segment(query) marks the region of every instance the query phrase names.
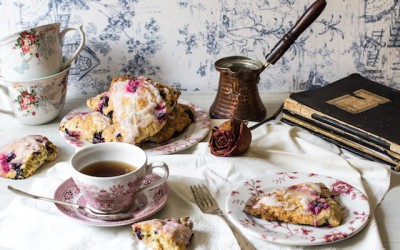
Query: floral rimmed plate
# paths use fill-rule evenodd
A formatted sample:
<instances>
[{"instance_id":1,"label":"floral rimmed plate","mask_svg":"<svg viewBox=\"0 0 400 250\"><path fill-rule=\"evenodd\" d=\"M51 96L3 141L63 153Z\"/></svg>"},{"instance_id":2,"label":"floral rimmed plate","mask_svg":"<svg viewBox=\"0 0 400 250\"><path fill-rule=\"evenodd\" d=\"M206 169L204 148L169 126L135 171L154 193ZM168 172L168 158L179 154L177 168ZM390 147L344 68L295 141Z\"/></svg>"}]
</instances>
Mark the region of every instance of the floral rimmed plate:
<instances>
[{"instance_id":1,"label":"floral rimmed plate","mask_svg":"<svg viewBox=\"0 0 400 250\"><path fill-rule=\"evenodd\" d=\"M281 172L244 181L240 186L232 190L226 201L226 209L229 219L239 228L248 233L265 240L277 243L291 245L320 245L332 243L346 239L358 233L368 222L370 214L370 207L366 196L354 187L342 181L330 177L312 173L288 172ZM342 205L343 211L343 219L341 225L337 227L317 227L273 221L262 220L247 214L243 210L246 204L259 195L270 193L278 189L305 182L323 182L330 190L336 194L335 199Z\"/></svg>"},{"instance_id":2,"label":"floral rimmed plate","mask_svg":"<svg viewBox=\"0 0 400 250\"><path fill-rule=\"evenodd\" d=\"M86 225L104 227L111 227L127 225L143 220L154 214L164 207L168 198L168 191L167 182L159 186L143 192L135 201L134 208L132 212L132 217L127 219L116 221L106 221L95 219L89 214L82 210L67 206L56 204L56 206L61 213ZM55 191L54 198L62 201L75 203L84 206L86 205L86 201L76 185L72 178L69 178L60 185ZM143 185L149 185L151 182L160 178L157 174L152 174L145 177Z\"/></svg>"},{"instance_id":3,"label":"floral rimmed plate","mask_svg":"<svg viewBox=\"0 0 400 250\"><path fill-rule=\"evenodd\" d=\"M180 151L184 150L198 143L207 135L210 130L211 122L208 113L203 110L198 106L181 99L180 98L179 103L189 105L194 108L195 112L195 122L190 125L184 132L177 136L172 138L166 142L162 144L150 143L142 143L141 147L143 148L147 155L171 154ZM92 144L91 142L80 140L68 135L60 130L61 137L69 144L76 148L81 148ZM86 106L79 107L71 111L65 115L61 122L65 121L72 118L76 113L90 111L90 109Z\"/></svg>"}]
</instances>

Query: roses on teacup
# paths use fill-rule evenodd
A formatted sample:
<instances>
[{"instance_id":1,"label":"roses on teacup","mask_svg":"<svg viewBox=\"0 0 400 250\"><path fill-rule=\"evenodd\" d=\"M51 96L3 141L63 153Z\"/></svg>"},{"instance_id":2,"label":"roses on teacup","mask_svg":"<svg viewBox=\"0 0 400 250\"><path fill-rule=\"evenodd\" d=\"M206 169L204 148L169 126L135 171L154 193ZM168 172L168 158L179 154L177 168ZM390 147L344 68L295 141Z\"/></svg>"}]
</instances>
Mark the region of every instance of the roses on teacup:
<instances>
[{"instance_id":1,"label":"roses on teacup","mask_svg":"<svg viewBox=\"0 0 400 250\"><path fill-rule=\"evenodd\" d=\"M224 156L222 157L230 156L234 156L239 155L247 151L250 145L252 138L251 132L247 125L240 120L236 119L231 119L222 123L219 127L215 126L212 130L211 137L209 143L210 149L212 154L216 156Z\"/></svg>"}]
</instances>

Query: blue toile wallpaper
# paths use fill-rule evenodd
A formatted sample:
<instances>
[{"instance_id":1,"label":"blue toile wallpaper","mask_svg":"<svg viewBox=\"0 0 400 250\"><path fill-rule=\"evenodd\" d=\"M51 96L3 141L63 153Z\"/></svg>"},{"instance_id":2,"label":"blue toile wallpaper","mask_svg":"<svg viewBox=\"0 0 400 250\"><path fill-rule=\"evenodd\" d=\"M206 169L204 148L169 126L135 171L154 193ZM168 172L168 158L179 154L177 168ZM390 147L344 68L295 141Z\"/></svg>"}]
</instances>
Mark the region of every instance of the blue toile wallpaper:
<instances>
[{"instance_id":1,"label":"blue toile wallpaper","mask_svg":"<svg viewBox=\"0 0 400 250\"><path fill-rule=\"evenodd\" d=\"M46 0L0 0L0 12L1 36L29 27L52 22L61 22L63 27L83 25L86 36L86 46L74 63L70 74L68 94L76 96L94 95L107 89L111 78L120 74L146 75L179 88L184 92L194 92L215 93L218 86L219 72L215 70L214 62L223 57L235 55L247 55L265 62L264 56L269 53L275 45L314 1L305 0ZM260 92L293 92L312 88L329 83L356 72L386 85L400 89L400 7L399 0L362 0L358 1L340 0L328 0L327 6L322 14L299 38L296 42L275 65L270 65L262 74L259 86ZM65 53L72 52L78 44L78 36L66 36L64 43Z\"/></svg>"}]
</instances>

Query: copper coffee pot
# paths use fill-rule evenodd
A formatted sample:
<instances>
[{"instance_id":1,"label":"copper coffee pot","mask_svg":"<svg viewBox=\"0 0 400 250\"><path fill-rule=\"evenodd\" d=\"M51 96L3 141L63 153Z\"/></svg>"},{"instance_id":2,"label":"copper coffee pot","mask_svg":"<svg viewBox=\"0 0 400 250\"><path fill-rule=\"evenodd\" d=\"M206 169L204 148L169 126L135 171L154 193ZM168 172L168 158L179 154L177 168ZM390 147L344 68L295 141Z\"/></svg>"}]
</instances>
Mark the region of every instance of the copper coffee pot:
<instances>
[{"instance_id":1,"label":"copper coffee pot","mask_svg":"<svg viewBox=\"0 0 400 250\"><path fill-rule=\"evenodd\" d=\"M267 114L266 109L261 100L258 90L258 84L261 72L270 64L275 64L290 47L304 30L311 25L322 12L326 5L326 0L316 0L305 12L291 29L283 37L275 46L271 52L266 57L266 62L264 64L257 59L245 56L233 56L220 59L215 62L215 67L220 73L219 85L216 97L209 111L211 118L220 119L226 119L233 118L252 121L260 121L265 118Z\"/></svg>"}]
</instances>

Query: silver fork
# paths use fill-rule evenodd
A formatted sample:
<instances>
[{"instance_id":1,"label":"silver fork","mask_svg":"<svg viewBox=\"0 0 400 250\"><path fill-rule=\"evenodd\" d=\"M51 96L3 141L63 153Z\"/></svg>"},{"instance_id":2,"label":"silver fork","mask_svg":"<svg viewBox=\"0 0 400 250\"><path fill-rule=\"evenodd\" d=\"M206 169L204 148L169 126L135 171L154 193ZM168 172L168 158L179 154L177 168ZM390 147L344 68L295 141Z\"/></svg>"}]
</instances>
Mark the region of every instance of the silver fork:
<instances>
[{"instance_id":1,"label":"silver fork","mask_svg":"<svg viewBox=\"0 0 400 250\"><path fill-rule=\"evenodd\" d=\"M192 192L198 206L203 213L217 215L221 217L230 228L236 239L238 243L240 248L244 250L251 250L256 248L248 241L237 227L229 221L223 213L219 208L215 200L210 193L207 187L203 184L204 185L196 185L190 186Z\"/></svg>"}]
</instances>

